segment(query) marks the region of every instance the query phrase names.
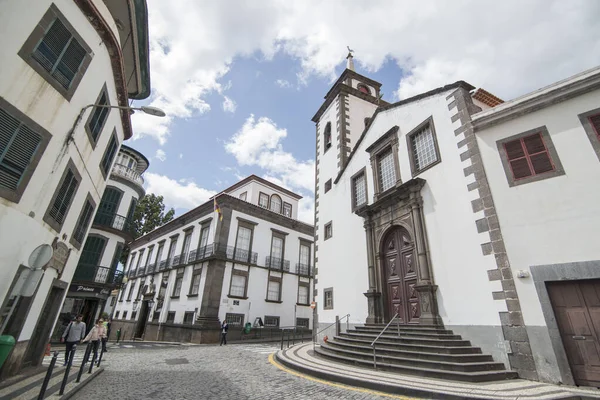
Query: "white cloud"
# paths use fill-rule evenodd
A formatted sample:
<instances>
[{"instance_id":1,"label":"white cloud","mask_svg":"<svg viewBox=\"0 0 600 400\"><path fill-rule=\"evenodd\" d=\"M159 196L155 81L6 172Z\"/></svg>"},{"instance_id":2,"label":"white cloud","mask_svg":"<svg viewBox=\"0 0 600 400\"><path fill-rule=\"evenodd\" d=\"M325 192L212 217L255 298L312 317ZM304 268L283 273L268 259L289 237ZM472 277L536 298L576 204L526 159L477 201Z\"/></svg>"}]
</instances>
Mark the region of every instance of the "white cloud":
<instances>
[{"instance_id":1,"label":"white cloud","mask_svg":"<svg viewBox=\"0 0 600 400\"><path fill-rule=\"evenodd\" d=\"M278 79L274 82L281 88L291 88L292 86L292 85L289 81L282 79Z\"/></svg>"},{"instance_id":2,"label":"white cloud","mask_svg":"<svg viewBox=\"0 0 600 400\"><path fill-rule=\"evenodd\" d=\"M201 188L192 181L188 179L175 180L166 176L148 172L144 174L147 193L152 193L163 196L165 205L171 207L178 209L191 209L209 200L210 197L216 194L217 192Z\"/></svg>"},{"instance_id":3,"label":"white cloud","mask_svg":"<svg viewBox=\"0 0 600 400\"><path fill-rule=\"evenodd\" d=\"M237 104L233 100L226 96L224 96L224 100L222 106L224 111L228 112L235 113L236 107L237 109Z\"/></svg>"},{"instance_id":4,"label":"white cloud","mask_svg":"<svg viewBox=\"0 0 600 400\"><path fill-rule=\"evenodd\" d=\"M180 153L179 155L179 159L182 159L183 157L183 153Z\"/></svg>"},{"instance_id":5,"label":"white cloud","mask_svg":"<svg viewBox=\"0 0 600 400\"><path fill-rule=\"evenodd\" d=\"M294 189L303 189L312 193L314 189L314 160L301 161L296 159L291 153L284 151L281 141L288 135L285 128L278 128L274 121L266 117L262 117L257 120L252 114L242 126L225 145L226 151L233 155L240 165L257 166L265 170L268 176L278 179L282 186L288 186Z\"/></svg>"},{"instance_id":6,"label":"white cloud","mask_svg":"<svg viewBox=\"0 0 600 400\"><path fill-rule=\"evenodd\" d=\"M166 159L167 158L166 155L165 151L161 149L157 149L155 154L155 158L159 160L164 162Z\"/></svg>"},{"instance_id":7,"label":"white cloud","mask_svg":"<svg viewBox=\"0 0 600 400\"><path fill-rule=\"evenodd\" d=\"M312 225L314 224L314 197L304 197L299 201L298 220L308 223Z\"/></svg>"}]
</instances>

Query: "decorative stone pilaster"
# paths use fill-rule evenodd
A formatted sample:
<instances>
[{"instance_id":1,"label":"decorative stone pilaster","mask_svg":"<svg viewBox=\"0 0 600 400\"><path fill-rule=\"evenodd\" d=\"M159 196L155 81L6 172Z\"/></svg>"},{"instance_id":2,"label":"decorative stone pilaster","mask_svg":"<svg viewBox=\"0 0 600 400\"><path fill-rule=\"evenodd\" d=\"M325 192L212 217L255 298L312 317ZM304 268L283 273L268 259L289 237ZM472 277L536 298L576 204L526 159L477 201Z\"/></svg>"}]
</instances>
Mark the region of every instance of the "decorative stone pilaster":
<instances>
[{"instance_id":1,"label":"decorative stone pilaster","mask_svg":"<svg viewBox=\"0 0 600 400\"><path fill-rule=\"evenodd\" d=\"M382 317L383 313L381 309L381 293L376 291L373 289L363 294L367 297L368 305L368 315L366 321L367 324L373 324L380 323L384 322Z\"/></svg>"},{"instance_id":2,"label":"decorative stone pilaster","mask_svg":"<svg viewBox=\"0 0 600 400\"><path fill-rule=\"evenodd\" d=\"M420 325L443 325L443 321L439 315L439 311L436 294L437 290L437 285L429 284L416 284L415 289L418 293L421 310L421 314L419 318Z\"/></svg>"}]
</instances>

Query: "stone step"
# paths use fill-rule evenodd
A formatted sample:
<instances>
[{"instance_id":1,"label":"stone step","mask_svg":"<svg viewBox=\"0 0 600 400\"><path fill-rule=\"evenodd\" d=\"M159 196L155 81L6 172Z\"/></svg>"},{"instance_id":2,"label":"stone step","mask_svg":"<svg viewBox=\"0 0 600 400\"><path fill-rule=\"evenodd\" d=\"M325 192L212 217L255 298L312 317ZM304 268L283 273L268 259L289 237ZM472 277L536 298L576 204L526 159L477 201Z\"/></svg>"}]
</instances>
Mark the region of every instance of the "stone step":
<instances>
[{"instance_id":1,"label":"stone step","mask_svg":"<svg viewBox=\"0 0 600 400\"><path fill-rule=\"evenodd\" d=\"M470 372L492 371L505 370L504 364L487 361L481 362L472 362L460 363L449 361L429 360L425 359L411 358L381 354L377 351L376 356L378 365L382 363L400 366L408 366L436 370ZM342 349L323 343L321 348L346 357L359 360L373 361L373 352L369 353L350 349Z\"/></svg>"},{"instance_id":2,"label":"stone step","mask_svg":"<svg viewBox=\"0 0 600 400\"><path fill-rule=\"evenodd\" d=\"M425 344L443 346L450 346L457 347L461 346L470 347L471 345L470 341L460 339L438 339L426 338L400 337L389 335L381 336L378 341L384 340L388 342L412 344ZM374 340L378 336L375 334L351 333L341 333L340 337L363 338Z\"/></svg>"},{"instance_id":3,"label":"stone step","mask_svg":"<svg viewBox=\"0 0 600 400\"><path fill-rule=\"evenodd\" d=\"M400 324L400 331L423 332L436 333L449 334L453 334L452 330L445 329L444 327L428 326L412 325ZM359 325L354 327L354 329L357 329L380 332L385 328L385 325ZM393 324L387 328L387 331L397 330L397 325Z\"/></svg>"},{"instance_id":4,"label":"stone step","mask_svg":"<svg viewBox=\"0 0 600 400\"><path fill-rule=\"evenodd\" d=\"M463 338L459 335L444 333L436 333L413 331L406 331L400 330L400 336L405 337L419 337L437 339L455 339L460 340ZM351 329L346 332L351 333L355 333L370 334L375 335L375 337L381 333L381 337L389 336L393 336L398 337L398 331L394 328L393 330L389 329L383 333L374 331L359 329Z\"/></svg>"},{"instance_id":5,"label":"stone step","mask_svg":"<svg viewBox=\"0 0 600 400\"><path fill-rule=\"evenodd\" d=\"M473 382L486 382L517 378L517 373L510 371L478 371L470 372L427 368L410 365L406 365L393 364L386 362L377 362L377 369L411 375L458 381ZM347 364L360 366L374 368L374 363L372 358L369 360L357 358L339 354L322 347L317 347L314 352L320 356L328 359Z\"/></svg>"},{"instance_id":6,"label":"stone step","mask_svg":"<svg viewBox=\"0 0 600 400\"><path fill-rule=\"evenodd\" d=\"M387 348L410 351L428 353L457 354L481 354L482 352L480 348L469 346L444 346L433 344L415 344L399 343L393 340L388 340L384 338L380 338L376 344L377 348ZM337 342L342 342L351 344L364 345L370 346L374 338L356 338L341 336L337 336L333 339Z\"/></svg>"},{"instance_id":7,"label":"stone step","mask_svg":"<svg viewBox=\"0 0 600 400\"><path fill-rule=\"evenodd\" d=\"M484 354L458 354L433 352L411 351L403 349L399 349L395 346L376 346L376 355L383 355L396 356L411 359L418 359L436 361L441 361L461 363L478 362L493 362L493 356ZM353 344L338 341L334 339L327 342L330 347L355 351L366 353L372 356L373 349L368 342L361 345L354 343Z\"/></svg>"}]
</instances>

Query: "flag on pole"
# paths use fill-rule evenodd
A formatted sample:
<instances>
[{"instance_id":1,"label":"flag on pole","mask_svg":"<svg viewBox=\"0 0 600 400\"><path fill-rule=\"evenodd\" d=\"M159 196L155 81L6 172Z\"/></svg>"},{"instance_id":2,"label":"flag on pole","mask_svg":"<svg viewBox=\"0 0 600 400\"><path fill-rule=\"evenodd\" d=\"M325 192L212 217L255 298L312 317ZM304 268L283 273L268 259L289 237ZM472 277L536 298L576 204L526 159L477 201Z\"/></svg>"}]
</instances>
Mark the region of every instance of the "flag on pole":
<instances>
[{"instance_id":1,"label":"flag on pole","mask_svg":"<svg viewBox=\"0 0 600 400\"><path fill-rule=\"evenodd\" d=\"M219 219L219 221L222 221L223 217L222 212L216 200L216 195L213 199L214 203L214 211L218 213Z\"/></svg>"}]
</instances>

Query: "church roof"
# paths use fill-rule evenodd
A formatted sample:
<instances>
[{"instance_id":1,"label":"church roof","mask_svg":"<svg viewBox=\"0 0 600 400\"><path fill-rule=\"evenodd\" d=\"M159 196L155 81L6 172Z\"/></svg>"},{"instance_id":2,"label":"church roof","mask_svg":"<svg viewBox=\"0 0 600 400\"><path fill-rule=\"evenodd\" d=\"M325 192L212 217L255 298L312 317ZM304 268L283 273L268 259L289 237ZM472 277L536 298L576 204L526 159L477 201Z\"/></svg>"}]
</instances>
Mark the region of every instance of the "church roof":
<instances>
[{"instance_id":1,"label":"church roof","mask_svg":"<svg viewBox=\"0 0 600 400\"><path fill-rule=\"evenodd\" d=\"M457 81L457 82L440 87L394 103L383 106L377 108L370 120L372 120L364 129L351 152L346 163L342 168L335 179L334 183L338 182L343 174L347 166L360 146L377 115L379 112L390 110L400 106L438 94L454 89L462 88L468 91L475 89L475 87L464 81Z\"/></svg>"}]
</instances>

